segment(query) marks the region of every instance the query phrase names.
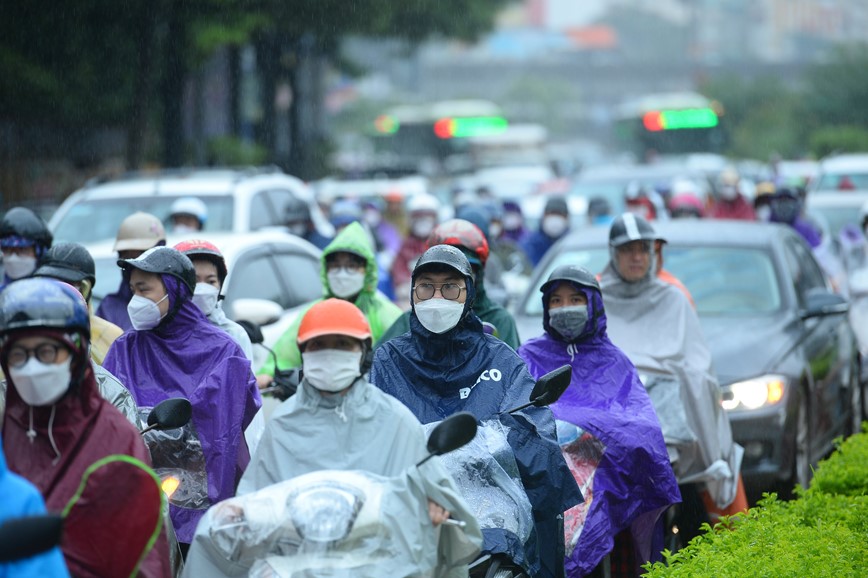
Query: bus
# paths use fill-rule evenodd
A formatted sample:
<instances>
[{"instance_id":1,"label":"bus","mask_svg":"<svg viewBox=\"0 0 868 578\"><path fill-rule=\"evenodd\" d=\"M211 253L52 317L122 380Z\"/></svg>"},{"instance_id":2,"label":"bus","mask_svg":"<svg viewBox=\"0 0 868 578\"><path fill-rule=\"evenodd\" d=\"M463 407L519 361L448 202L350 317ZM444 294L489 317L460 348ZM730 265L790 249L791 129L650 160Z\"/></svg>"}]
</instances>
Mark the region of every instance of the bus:
<instances>
[{"instance_id":1,"label":"bus","mask_svg":"<svg viewBox=\"0 0 868 578\"><path fill-rule=\"evenodd\" d=\"M484 100L449 100L424 104L396 106L386 111L375 119L372 126L372 135L379 162L412 172L420 172L424 174L439 174L459 172L468 169L471 164L471 139L505 133L508 128L508 123L499 106L492 102Z\"/></svg>"},{"instance_id":2,"label":"bus","mask_svg":"<svg viewBox=\"0 0 868 578\"><path fill-rule=\"evenodd\" d=\"M693 92L675 92L671 93L652 94L624 102L618 107L615 118L615 137L621 147L637 155L639 159L647 160L657 154L721 153L726 144L723 108L720 103Z\"/></svg>"}]
</instances>

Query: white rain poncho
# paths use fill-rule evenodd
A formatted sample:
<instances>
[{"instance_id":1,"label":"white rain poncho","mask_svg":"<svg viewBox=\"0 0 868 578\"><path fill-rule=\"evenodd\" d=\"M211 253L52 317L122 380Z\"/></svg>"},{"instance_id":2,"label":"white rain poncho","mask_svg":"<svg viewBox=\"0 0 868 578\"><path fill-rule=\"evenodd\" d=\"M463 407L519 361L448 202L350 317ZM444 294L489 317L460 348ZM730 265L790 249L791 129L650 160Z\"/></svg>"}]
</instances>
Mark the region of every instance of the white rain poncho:
<instances>
[{"instance_id":1,"label":"white rain poncho","mask_svg":"<svg viewBox=\"0 0 868 578\"><path fill-rule=\"evenodd\" d=\"M743 450L733 442L729 420L720 403L720 389L712 368L712 357L704 339L696 313L683 293L674 286L649 276L636 283L626 283L609 264L601 276L601 286L608 319L608 334L613 343L625 352L636 367L656 410L679 483L704 482L718 507L724 508L734 501Z\"/></svg>"},{"instance_id":2,"label":"white rain poncho","mask_svg":"<svg viewBox=\"0 0 868 578\"><path fill-rule=\"evenodd\" d=\"M390 527L388 541L398 536L403 556L393 555L391 561L382 561L372 570L355 568L347 575L363 577L407 575L408 564L437 565L437 577L466 575L466 565L477 553L482 541L480 530L454 483L436 457L417 469L413 466L427 455L425 431L407 407L359 378L345 396L323 396L303 380L297 393L278 407L267 424L262 440L239 485L238 494L242 504L270 499L267 494L284 492L279 487L291 485L287 480L324 470L370 472L385 485L383 508L384 524ZM251 564L230 561L212 538L212 527L216 525L215 508L208 512L198 528L187 559L184 576L246 576ZM427 517L427 496L451 512L453 518L469 522L467 528L440 526L438 547L433 547L438 536Z\"/></svg>"}]
</instances>

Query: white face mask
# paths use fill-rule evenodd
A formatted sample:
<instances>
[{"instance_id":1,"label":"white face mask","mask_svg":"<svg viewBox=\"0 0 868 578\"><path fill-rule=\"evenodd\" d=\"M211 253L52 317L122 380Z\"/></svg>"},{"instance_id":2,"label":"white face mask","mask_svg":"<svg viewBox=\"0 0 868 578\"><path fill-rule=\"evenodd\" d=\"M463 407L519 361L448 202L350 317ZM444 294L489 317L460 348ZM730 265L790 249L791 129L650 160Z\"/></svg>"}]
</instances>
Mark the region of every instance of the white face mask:
<instances>
[{"instance_id":1,"label":"white face mask","mask_svg":"<svg viewBox=\"0 0 868 578\"><path fill-rule=\"evenodd\" d=\"M505 213L503 220L503 224L506 230L513 231L511 230L516 230L522 227L523 221L522 216L517 213Z\"/></svg>"},{"instance_id":2,"label":"white face mask","mask_svg":"<svg viewBox=\"0 0 868 578\"><path fill-rule=\"evenodd\" d=\"M568 223L567 218L561 215L553 214L545 216L542 221L542 231L547 235L554 238L559 237L567 230Z\"/></svg>"},{"instance_id":3,"label":"white face mask","mask_svg":"<svg viewBox=\"0 0 868 578\"><path fill-rule=\"evenodd\" d=\"M152 329L158 325L162 319L162 315L159 309L159 305L163 300L167 299L168 295L166 295L156 303L144 296L134 295L128 304L127 309L132 326L137 330L147 330Z\"/></svg>"},{"instance_id":4,"label":"white face mask","mask_svg":"<svg viewBox=\"0 0 868 578\"><path fill-rule=\"evenodd\" d=\"M756 209L755 213L758 221L766 222L770 221L771 215L771 208L767 205L762 205Z\"/></svg>"},{"instance_id":5,"label":"white face mask","mask_svg":"<svg viewBox=\"0 0 868 578\"><path fill-rule=\"evenodd\" d=\"M436 220L432 217L424 217L413 221L411 228L414 236L418 238L427 238L431 233L436 225Z\"/></svg>"},{"instance_id":6,"label":"white face mask","mask_svg":"<svg viewBox=\"0 0 868 578\"><path fill-rule=\"evenodd\" d=\"M356 295L363 289L365 278L365 273L360 271L341 268L327 272L327 277L330 289L335 296L345 299Z\"/></svg>"},{"instance_id":7,"label":"white face mask","mask_svg":"<svg viewBox=\"0 0 868 578\"><path fill-rule=\"evenodd\" d=\"M302 366L304 377L312 386L319 390L329 392L338 392L348 388L361 374L362 351L349 351L330 349L302 353Z\"/></svg>"},{"instance_id":8,"label":"white face mask","mask_svg":"<svg viewBox=\"0 0 868 578\"><path fill-rule=\"evenodd\" d=\"M721 198L728 201L731 201L735 199L738 193L736 187L729 185L725 185L721 187L720 194Z\"/></svg>"},{"instance_id":9,"label":"white face mask","mask_svg":"<svg viewBox=\"0 0 868 578\"><path fill-rule=\"evenodd\" d=\"M33 273L36 266L36 257L22 256L15 254L8 255L4 255L3 262L5 273L11 279L15 280L23 278Z\"/></svg>"},{"instance_id":10,"label":"white face mask","mask_svg":"<svg viewBox=\"0 0 868 578\"><path fill-rule=\"evenodd\" d=\"M501 235L503 231L503 226L498 223L492 223L489 228L489 237L492 239L498 239Z\"/></svg>"},{"instance_id":11,"label":"white face mask","mask_svg":"<svg viewBox=\"0 0 868 578\"><path fill-rule=\"evenodd\" d=\"M376 228L381 223L382 217L379 211L370 209L364 211L363 217L365 222L368 226L372 228Z\"/></svg>"},{"instance_id":12,"label":"white face mask","mask_svg":"<svg viewBox=\"0 0 868 578\"><path fill-rule=\"evenodd\" d=\"M178 224L173 227L173 232L177 234L184 234L197 232L200 230L185 224Z\"/></svg>"},{"instance_id":13,"label":"white face mask","mask_svg":"<svg viewBox=\"0 0 868 578\"><path fill-rule=\"evenodd\" d=\"M456 301L439 298L432 298L425 301L417 302L414 306L416 315L420 323L427 329L433 333L440 334L444 333L455 327L461 319L464 308L464 303L460 303Z\"/></svg>"},{"instance_id":14,"label":"white face mask","mask_svg":"<svg viewBox=\"0 0 868 578\"><path fill-rule=\"evenodd\" d=\"M9 368L9 376L20 396L26 403L32 406L43 406L52 405L64 395L68 389L71 379L71 357L62 363L54 364L45 364L32 357L20 368Z\"/></svg>"},{"instance_id":15,"label":"white face mask","mask_svg":"<svg viewBox=\"0 0 868 578\"><path fill-rule=\"evenodd\" d=\"M307 226L303 223L297 223L289 225L288 226L289 233L299 237L304 237L307 233Z\"/></svg>"},{"instance_id":16,"label":"white face mask","mask_svg":"<svg viewBox=\"0 0 868 578\"><path fill-rule=\"evenodd\" d=\"M194 294L192 300L206 316L211 314L216 307L219 294L219 290L211 284L205 283L197 283L195 287Z\"/></svg>"}]
</instances>

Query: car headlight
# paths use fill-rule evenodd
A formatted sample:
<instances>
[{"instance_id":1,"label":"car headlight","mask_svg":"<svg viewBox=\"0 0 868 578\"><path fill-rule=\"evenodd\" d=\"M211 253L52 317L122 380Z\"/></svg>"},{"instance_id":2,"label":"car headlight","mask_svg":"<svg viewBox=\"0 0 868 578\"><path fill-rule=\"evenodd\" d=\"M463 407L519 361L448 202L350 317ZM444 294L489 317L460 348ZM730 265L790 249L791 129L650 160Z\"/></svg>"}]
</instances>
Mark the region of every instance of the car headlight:
<instances>
[{"instance_id":1,"label":"car headlight","mask_svg":"<svg viewBox=\"0 0 868 578\"><path fill-rule=\"evenodd\" d=\"M730 384L722 387L722 405L725 410L734 410L738 409L753 410L778 403L783 399L786 386L786 379L782 376L772 374Z\"/></svg>"},{"instance_id":2,"label":"car headlight","mask_svg":"<svg viewBox=\"0 0 868 578\"><path fill-rule=\"evenodd\" d=\"M333 484L320 484L303 488L289 497L287 502L291 519L298 533L303 539L318 543L329 543L344 539L350 532L364 501L363 497L351 488L335 483Z\"/></svg>"}]
</instances>

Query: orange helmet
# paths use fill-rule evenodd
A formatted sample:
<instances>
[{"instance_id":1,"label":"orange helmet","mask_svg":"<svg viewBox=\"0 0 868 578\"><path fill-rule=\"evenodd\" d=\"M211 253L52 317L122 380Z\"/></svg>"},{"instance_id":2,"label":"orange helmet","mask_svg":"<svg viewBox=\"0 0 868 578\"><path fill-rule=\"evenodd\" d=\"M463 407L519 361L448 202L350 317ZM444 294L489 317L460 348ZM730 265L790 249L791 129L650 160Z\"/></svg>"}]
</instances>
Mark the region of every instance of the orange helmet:
<instances>
[{"instance_id":1,"label":"orange helmet","mask_svg":"<svg viewBox=\"0 0 868 578\"><path fill-rule=\"evenodd\" d=\"M372 335L368 320L359 308L344 299L330 298L315 304L304 314L298 330L297 341L300 345L314 338L326 335L345 335L362 341L371 339Z\"/></svg>"}]
</instances>

